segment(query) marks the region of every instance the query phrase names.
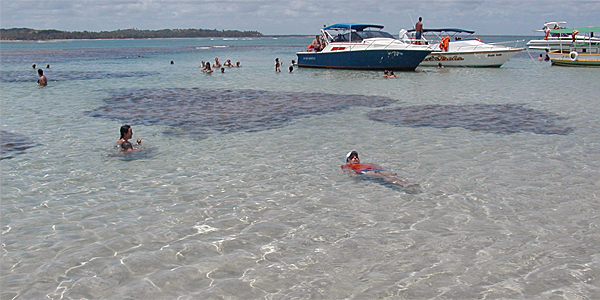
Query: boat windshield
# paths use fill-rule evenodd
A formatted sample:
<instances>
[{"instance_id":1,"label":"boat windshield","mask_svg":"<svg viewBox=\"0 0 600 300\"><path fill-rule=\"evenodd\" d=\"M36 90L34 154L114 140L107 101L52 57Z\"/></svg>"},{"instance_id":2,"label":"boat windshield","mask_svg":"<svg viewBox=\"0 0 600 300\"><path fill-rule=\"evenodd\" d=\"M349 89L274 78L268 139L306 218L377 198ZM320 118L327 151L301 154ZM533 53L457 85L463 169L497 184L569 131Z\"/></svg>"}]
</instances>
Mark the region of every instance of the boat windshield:
<instances>
[{"instance_id":1,"label":"boat windshield","mask_svg":"<svg viewBox=\"0 0 600 300\"><path fill-rule=\"evenodd\" d=\"M364 39L373 38L394 38L392 35L386 32L380 31L364 31L360 32L356 32Z\"/></svg>"},{"instance_id":2,"label":"boat windshield","mask_svg":"<svg viewBox=\"0 0 600 300\"><path fill-rule=\"evenodd\" d=\"M339 34L333 38L333 42L348 42L350 41L355 42L359 42L365 39L376 38L395 38L390 34L383 31L357 31L355 32L347 33L343 34Z\"/></svg>"}]
</instances>

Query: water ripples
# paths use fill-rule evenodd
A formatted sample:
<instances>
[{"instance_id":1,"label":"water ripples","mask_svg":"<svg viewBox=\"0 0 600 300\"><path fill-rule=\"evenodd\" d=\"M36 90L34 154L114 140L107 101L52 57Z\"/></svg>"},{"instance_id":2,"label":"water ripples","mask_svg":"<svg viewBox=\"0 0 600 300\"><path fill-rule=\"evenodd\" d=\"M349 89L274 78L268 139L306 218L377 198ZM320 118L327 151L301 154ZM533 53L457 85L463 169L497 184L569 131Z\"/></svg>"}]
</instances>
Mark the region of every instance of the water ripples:
<instances>
[{"instance_id":1,"label":"water ripples","mask_svg":"<svg viewBox=\"0 0 600 300\"><path fill-rule=\"evenodd\" d=\"M95 71L72 71L68 72L62 71L58 71L44 70L44 73L50 82L62 81L83 80L105 79L116 78L141 77L152 75L148 72L133 71L135 72L117 72ZM0 71L0 82L36 82L39 77L35 70L33 71Z\"/></svg>"}]
</instances>

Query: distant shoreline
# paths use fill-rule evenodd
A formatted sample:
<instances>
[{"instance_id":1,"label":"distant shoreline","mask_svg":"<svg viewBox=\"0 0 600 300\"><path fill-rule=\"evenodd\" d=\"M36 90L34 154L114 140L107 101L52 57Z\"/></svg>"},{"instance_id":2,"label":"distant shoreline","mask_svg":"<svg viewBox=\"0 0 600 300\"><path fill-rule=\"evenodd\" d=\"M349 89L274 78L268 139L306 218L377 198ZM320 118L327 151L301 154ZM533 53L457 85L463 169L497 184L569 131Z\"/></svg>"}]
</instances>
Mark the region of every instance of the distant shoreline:
<instances>
[{"instance_id":1,"label":"distant shoreline","mask_svg":"<svg viewBox=\"0 0 600 300\"><path fill-rule=\"evenodd\" d=\"M28 28L14 28L6 29L2 28L0 31L0 40L5 41L37 41L60 40L109 40L142 39L167 38L236 38L263 37L264 35L257 31L251 31L196 29L172 29L150 30L129 29L121 30L96 32L80 31L39 30Z\"/></svg>"},{"instance_id":2,"label":"distant shoreline","mask_svg":"<svg viewBox=\"0 0 600 300\"><path fill-rule=\"evenodd\" d=\"M100 39L63 39L41 40L13 40L3 39L0 41L4 43L8 42L17 43L22 43L57 42L82 41L115 41L138 40L148 40L171 39L242 39L265 38L286 38L290 37L305 38L314 38L313 35L295 35L265 35L258 37L224 37L220 36L210 37L168 37L146 38L116 38L112 39L108 38Z\"/></svg>"},{"instance_id":3,"label":"distant shoreline","mask_svg":"<svg viewBox=\"0 0 600 300\"><path fill-rule=\"evenodd\" d=\"M290 35L264 35L257 37L228 37L218 36L196 37L164 37L142 38L108 38L86 39L49 39L35 40L31 39L27 40L21 39L2 39L1 42L55 42L78 41L105 41L132 40L142 40L165 39L194 39L203 38L207 39L218 38L286 38L290 37L307 38L313 38L313 35L309 34L305 35L297 34L292 34ZM477 35L483 37L502 37L509 38L507 37L522 38L536 38L535 36L527 35L497 35Z\"/></svg>"}]
</instances>

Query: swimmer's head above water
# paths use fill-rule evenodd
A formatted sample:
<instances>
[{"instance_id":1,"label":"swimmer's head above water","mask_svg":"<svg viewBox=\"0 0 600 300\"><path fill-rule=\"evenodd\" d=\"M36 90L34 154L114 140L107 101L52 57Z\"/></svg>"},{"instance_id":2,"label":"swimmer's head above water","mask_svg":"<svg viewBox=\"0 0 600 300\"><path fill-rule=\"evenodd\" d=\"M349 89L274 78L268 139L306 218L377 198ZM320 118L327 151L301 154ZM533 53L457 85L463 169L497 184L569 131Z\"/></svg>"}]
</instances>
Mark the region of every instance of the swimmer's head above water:
<instances>
[{"instance_id":1,"label":"swimmer's head above water","mask_svg":"<svg viewBox=\"0 0 600 300\"><path fill-rule=\"evenodd\" d=\"M122 150L125 151L132 151L133 149L133 147L131 143L127 141L124 141L121 145Z\"/></svg>"},{"instance_id":2,"label":"swimmer's head above water","mask_svg":"<svg viewBox=\"0 0 600 300\"><path fill-rule=\"evenodd\" d=\"M126 139L126 140L131 138L133 133L130 125L123 125L120 129L121 139Z\"/></svg>"},{"instance_id":3,"label":"swimmer's head above water","mask_svg":"<svg viewBox=\"0 0 600 300\"><path fill-rule=\"evenodd\" d=\"M346 158L346 162L349 163L359 163L359 160L357 151L354 151L354 150L347 153Z\"/></svg>"}]
</instances>

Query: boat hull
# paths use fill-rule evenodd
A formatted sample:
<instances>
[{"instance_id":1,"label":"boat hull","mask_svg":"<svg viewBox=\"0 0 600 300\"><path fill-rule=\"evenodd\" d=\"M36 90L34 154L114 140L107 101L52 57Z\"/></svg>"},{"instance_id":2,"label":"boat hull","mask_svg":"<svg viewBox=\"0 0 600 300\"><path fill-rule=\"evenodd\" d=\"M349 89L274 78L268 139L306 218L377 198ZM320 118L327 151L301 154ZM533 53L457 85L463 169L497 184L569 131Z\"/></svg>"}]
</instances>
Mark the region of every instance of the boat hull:
<instances>
[{"instance_id":1,"label":"boat hull","mask_svg":"<svg viewBox=\"0 0 600 300\"><path fill-rule=\"evenodd\" d=\"M324 52L298 52L298 67L323 68L369 70L383 70L406 71L411 71L415 69L431 51L430 50L380 49L372 50L338 51Z\"/></svg>"},{"instance_id":2,"label":"boat hull","mask_svg":"<svg viewBox=\"0 0 600 300\"><path fill-rule=\"evenodd\" d=\"M579 53L576 58L572 57L570 52L554 51L556 52L549 52L548 54L553 65L562 66L587 67L600 67L600 54L591 54Z\"/></svg>"},{"instance_id":3,"label":"boat hull","mask_svg":"<svg viewBox=\"0 0 600 300\"><path fill-rule=\"evenodd\" d=\"M424 59L420 66L437 66L441 63L445 67L499 67L523 49L517 48L518 49L499 51L471 52L433 52Z\"/></svg>"}]
</instances>

